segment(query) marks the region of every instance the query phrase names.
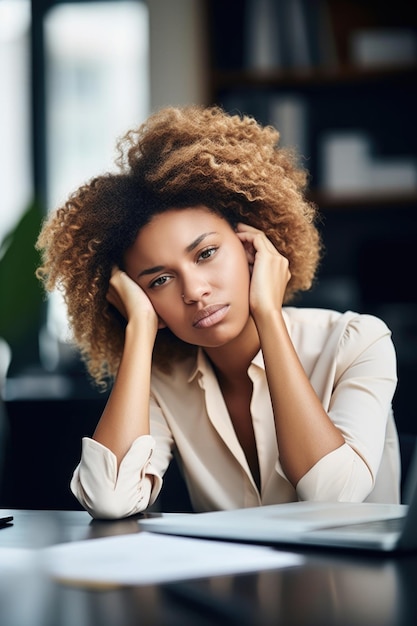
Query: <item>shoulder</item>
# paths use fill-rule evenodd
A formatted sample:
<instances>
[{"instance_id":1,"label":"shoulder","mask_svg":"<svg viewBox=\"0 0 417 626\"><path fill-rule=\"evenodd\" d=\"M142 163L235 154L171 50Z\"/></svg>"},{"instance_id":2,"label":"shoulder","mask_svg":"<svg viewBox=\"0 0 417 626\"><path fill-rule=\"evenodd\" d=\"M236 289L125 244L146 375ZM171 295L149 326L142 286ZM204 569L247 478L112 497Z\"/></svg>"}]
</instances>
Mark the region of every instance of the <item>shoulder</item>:
<instances>
[{"instance_id":1,"label":"shoulder","mask_svg":"<svg viewBox=\"0 0 417 626\"><path fill-rule=\"evenodd\" d=\"M293 328L304 328L308 329L309 327L330 328L340 321L343 317L353 313L349 311L345 313L329 309L295 307L287 306L283 308L284 315L289 324Z\"/></svg>"},{"instance_id":2,"label":"shoulder","mask_svg":"<svg viewBox=\"0 0 417 626\"><path fill-rule=\"evenodd\" d=\"M363 314L352 311L341 312L329 309L288 307L284 307L284 315L289 329L293 331L304 332L324 332L328 333L339 332L343 334L348 329L353 329L360 334L366 334L370 333L376 336L390 334L390 330L382 319L370 314Z\"/></svg>"},{"instance_id":3,"label":"shoulder","mask_svg":"<svg viewBox=\"0 0 417 626\"><path fill-rule=\"evenodd\" d=\"M335 384L342 376L361 375L369 379L378 377L387 381L396 382L396 356L390 330L383 320L375 316L348 311L343 313L322 309L306 309L288 308L285 313L291 339L307 374L314 385L321 398L330 397Z\"/></svg>"},{"instance_id":4,"label":"shoulder","mask_svg":"<svg viewBox=\"0 0 417 626\"><path fill-rule=\"evenodd\" d=\"M284 314L290 335L296 347L302 350L315 351L317 355L327 347L335 353L342 353L353 358L372 345L382 340L391 346L391 331L382 319L370 314L362 314L352 311L340 312L326 309L285 307Z\"/></svg>"}]
</instances>

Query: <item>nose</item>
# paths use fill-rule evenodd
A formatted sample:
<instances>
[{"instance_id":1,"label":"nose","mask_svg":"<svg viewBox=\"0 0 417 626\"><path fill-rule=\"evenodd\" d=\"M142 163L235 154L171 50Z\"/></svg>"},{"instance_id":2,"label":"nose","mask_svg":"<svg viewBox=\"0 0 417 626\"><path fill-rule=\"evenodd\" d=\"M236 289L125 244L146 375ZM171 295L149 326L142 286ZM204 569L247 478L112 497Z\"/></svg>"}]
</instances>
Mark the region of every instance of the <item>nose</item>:
<instances>
[{"instance_id":1,"label":"nose","mask_svg":"<svg viewBox=\"0 0 417 626\"><path fill-rule=\"evenodd\" d=\"M207 282L200 276L188 276L186 280L183 281L182 290L182 297L183 301L187 304L191 304L195 303L199 301L209 294L210 288Z\"/></svg>"}]
</instances>

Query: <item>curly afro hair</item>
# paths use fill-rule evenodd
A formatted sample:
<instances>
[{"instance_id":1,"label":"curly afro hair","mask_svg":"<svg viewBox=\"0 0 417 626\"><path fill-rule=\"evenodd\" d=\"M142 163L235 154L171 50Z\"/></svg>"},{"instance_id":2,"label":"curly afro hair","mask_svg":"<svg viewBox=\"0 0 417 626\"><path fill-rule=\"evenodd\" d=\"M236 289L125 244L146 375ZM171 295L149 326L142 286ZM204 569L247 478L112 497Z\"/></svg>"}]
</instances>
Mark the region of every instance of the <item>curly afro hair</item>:
<instances>
[{"instance_id":1,"label":"curly afro hair","mask_svg":"<svg viewBox=\"0 0 417 626\"><path fill-rule=\"evenodd\" d=\"M140 229L156 215L170 208L185 208L203 204L233 224L245 222L263 231L289 262L291 277L286 290L286 304L298 292L308 290L312 285L320 258L322 246L316 225L317 209L305 196L309 173L300 166L293 150L279 146L279 132L271 126L263 126L250 116L230 115L218 107L185 106L165 108L151 115L139 128L129 131L118 143L118 171L95 177L70 195L66 203L46 218L37 242L43 261L36 273L47 291L62 290L73 336L93 380L104 388L117 371L124 343L125 322L105 298L113 264L123 265L123 254L133 243ZM159 331L154 352L154 363L162 367L194 350L165 330Z\"/></svg>"}]
</instances>

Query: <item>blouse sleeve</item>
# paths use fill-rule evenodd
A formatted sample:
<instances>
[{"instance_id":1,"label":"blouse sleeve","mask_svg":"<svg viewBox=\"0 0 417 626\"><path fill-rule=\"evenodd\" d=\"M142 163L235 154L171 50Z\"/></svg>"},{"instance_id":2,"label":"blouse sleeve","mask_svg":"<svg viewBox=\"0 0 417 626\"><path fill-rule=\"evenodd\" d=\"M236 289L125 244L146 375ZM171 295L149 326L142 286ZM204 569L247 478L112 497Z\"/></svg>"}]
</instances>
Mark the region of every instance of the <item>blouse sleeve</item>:
<instances>
[{"instance_id":1,"label":"blouse sleeve","mask_svg":"<svg viewBox=\"0 0 417 626\"><path fill-rule=\"evenodd\" d=\"M297 495L300 500L308 500L360 502L364 500L371 490L373 485L372 477L368 467L358 454L349 446L349 445L345 444L324 457L302 477L296 487Z\"/></svg>"},{"instance_id":2,"label":"blouse sleeve","mask_svg":"<svg viewBox=\"0 0 417 626\"><path fill-rule=\"evenodd\" d=\"M382 320L370 315L358 315L351 318L340 338L328 375L329 392L324 401L324 405L331 419L344 435L345 444L324 457L311 468L300 480L296 488L300 500L364 501L374 488L377 475L380 468L383 454L397 454L396 443L388 441L387 433L391 430L387 425L392 416L391 404L397 381L396 368L396 356L389 329ZM388 479L395 482L396 477L392 475Z\"/></svg>"},{"instance_id":3,"label":"blouse sleeve","mask_svg":"<svg viewBox=\"0 0 417 626\"><path fill-rule=\"evenodd\" d=\"M150 435L140 436L135 440L117 468L117 459L110 449L88 437L83 438L81 459L73 474L70 486L73 493L80 503L94 518L117 519L145 511L156 501L162 487L162 478L172 458L173 437L159 404L151 392L150 403Z\"/></svg>"},{"instance_id":4,"label":"blouse sleeve","mask_svg":"<svg viewBox=\"0 0 417 626\"><path fill-rule=\"evenodd\" d=\"M116 456L107 448L95 440L85 437L82 441L82 451L81 460L74 472L70 486L73 493L84 508L95 518L108 518L112 519L125 517L143 511L155 501L162 484L162 480L151 464L151 457L156 443L152 436L148 435L136 439L120 464L118 472Z\"/></svg>"}]
</instances>

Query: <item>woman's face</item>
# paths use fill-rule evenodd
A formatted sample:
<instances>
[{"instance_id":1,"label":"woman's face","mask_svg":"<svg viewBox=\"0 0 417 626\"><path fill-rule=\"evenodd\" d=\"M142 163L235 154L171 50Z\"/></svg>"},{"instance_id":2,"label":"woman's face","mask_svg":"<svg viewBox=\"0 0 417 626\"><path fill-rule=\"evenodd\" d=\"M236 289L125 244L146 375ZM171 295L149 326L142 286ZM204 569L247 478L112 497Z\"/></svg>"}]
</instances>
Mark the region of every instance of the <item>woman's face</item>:
<instances>
[{"instance_id":1,"label":"woman's face","mask_svg":"<svg viewBox=\"0 0 417 626\"><path fill-rule=\"evenodd\" d=\"M146 293L161 321L161 326L166 326L178 337L185 342L204 347L219 347L238 337L249 322L249 292L250 274L245 250L229 223L202 205L191 208L169 210L153 217L150 223L141 229L132 247L126 252L124 260L127 273Z\"/></svg>"}]
</instances>

